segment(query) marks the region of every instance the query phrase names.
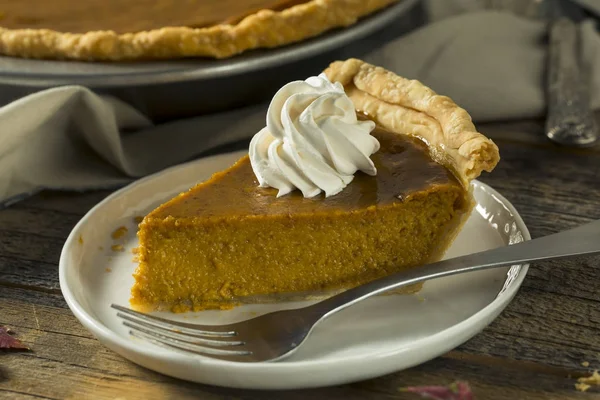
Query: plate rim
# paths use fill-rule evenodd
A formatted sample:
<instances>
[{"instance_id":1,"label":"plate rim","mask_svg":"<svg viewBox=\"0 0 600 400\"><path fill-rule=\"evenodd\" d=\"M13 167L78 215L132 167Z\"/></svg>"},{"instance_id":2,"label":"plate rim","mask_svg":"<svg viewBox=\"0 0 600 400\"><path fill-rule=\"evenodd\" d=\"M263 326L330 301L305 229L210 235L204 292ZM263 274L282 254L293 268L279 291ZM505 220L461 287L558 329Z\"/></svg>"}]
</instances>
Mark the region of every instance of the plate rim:
<instances>
[{"instance_id":1,"label":"plate rim","mask_svg":"<svg viewBox=\"0 0 600 400\"><path fill-rule=\"evenodd\" d=\"M121 196L133 188L179 169L189 168L194 164L206 163L219 158L231 158L247 152L243 150L234 152L218 154L173 166L135 181L109 195L89 210L72 229L61 251L59 263L59 280L61 291L70 310L85 328L89 331L102 343L125 358L133 361L129 355L133 353L143 357L148 355L143 346L113 331L87 312L84 306L78 302L67 281L67 257L70 247L78 243L79 230L86 224L91 217L110 202ZM416 340L420 347L429 345L429 342L437 342L440 336L456 337L462 335L467 337L459 345L470 339L491 323L505 308L517 293L528 271L529 264L520 264L520 269L517 277L509 289L502 296L498 296L489 304L464 320L432 335ZM221 360L199 355L191 355L173 351L161 353L154 353L151 357L160 362L171 362L175 359L182 362L194 361L211 368L264 369L268 372L269 368L286 369L309 368L313 366L331 366L350 361L365 360L363 355L346 355L328 359L313 359L293 361L282 360L278 362L248 363ZM516 209L504 196L490 186L478 180L472 182L498 198L503 205L508 208L522 232L523 240L530 240L531 236L525 223ZM379 359L393 357L404 352L405 348L385 350L369 355L371 359ZM445 352L436 351L434 356L417 362L402 369L417 365L437 357ZM468 330L469 326L478 325L475 321L486 321L479 330ZM255 385L231 385L231 387L260 388ZM124 353L113 349L122 348ZM292 386L296 387L315 387L313 386Z\"/></svg>"}]
</instances>

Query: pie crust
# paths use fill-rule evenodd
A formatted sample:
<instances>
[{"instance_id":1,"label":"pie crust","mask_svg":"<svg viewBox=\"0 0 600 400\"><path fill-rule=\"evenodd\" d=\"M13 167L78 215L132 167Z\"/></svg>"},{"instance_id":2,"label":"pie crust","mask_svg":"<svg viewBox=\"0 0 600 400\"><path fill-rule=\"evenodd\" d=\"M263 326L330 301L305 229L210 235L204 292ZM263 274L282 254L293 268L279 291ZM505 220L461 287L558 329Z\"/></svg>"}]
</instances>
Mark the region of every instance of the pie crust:
<instances>
[{"instance_id":1,"label":"pie crust","mask_svg":"<svg viewBox=\"0 0 600 400\"><path fill-rule=\"evenodd\" d=\"M427 144L432 158L454 172L458 180L468 189L470 181L478 177L483 170L491 172L500 159L498 148L494 142L476 130L468 113L448 97L439 95L418 81L404 78L384 69L357 59L333 62L325 72L330 80L340 82L344 87L347 94L352 100L357 111L364 113L385 129L417 137Z\"/></svg>"},{"instance_id":2,"label":"pie crust","mask_svg":"<svg viewBox=\"0 0 600 400\"><path fill-rule=\"evenodd\" d=\"M47 59L67 59L97 61L111 61L153 59L170 59L186 57L202 57L227 58L247 50L259 48L274 48L313 37L333 28L352 25L360 18L391 4L399 0L311 0L280 11L262 10L248 16L235 25L222 24L204 28L168 27L148 31L119 34L112 31L96 31L84 33L68 33L45 29L14 29L0 28L0 54L28 58Z\"/></svg>"}]
</instances>

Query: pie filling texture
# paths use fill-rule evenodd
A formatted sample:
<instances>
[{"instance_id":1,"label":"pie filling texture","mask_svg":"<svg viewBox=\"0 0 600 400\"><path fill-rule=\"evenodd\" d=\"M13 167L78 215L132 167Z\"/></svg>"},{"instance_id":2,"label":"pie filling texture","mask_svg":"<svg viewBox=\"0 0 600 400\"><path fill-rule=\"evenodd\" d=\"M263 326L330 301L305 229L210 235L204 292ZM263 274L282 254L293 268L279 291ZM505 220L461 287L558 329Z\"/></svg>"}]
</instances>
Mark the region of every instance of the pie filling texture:
<instances>
[{"instance_id":1,"label":"pie filling texture","mask_svg":"<svg viewBox=\"0 0 600 400\"><path fill-rule=\"evenodd\" d=\"M372 133L382 147L370 157L378 171L374 177L358 171L349 185L336 195L305 198L298 190L277 198L275 189L259 187L248 156L241 158L237 163L160 206L145 217L139 228L139 265L134 274L131 302L132 307L144 311L161 309L177 312L215 308L230 308L236 304L322 297L396 272L440 259L462 227L474 204L469 183L484 171L492 171L499 160L498 148L492 141L477 131L468 113L447 97L439 95L418 81L406 79L357 59L333 62L325 72L330 81L340 83L360 116L373 120L377 126ZM420 284L402 290L413 292L420 290Z\"/></svg>"},{"instance_id":2,"label":"pie filling texture","mask_svg":"<svg viewBox=\"0 0 600 400\"><path fill-rule=\"evenodd\" d=\"M113 31L120 34L146 31L168 27L182 27L200 28L221 24L236 24L245 17L262 9L278 11L303 3L309 0L185 0L85 0L81 1L71 0L0 0L0 26L12 29L48 29L60 32L83 33L94 31Z\"/></svg>"},{"instance_id":3,"label":"pie filling texture","mask_svg":"<svg viewBox=\"0 0 600 400\"><path fill-rule=\"evenodd\" d=\"M381 143L381 149L371 157L379 171L375 177L358 172L354 179L340 194L330 197L304 198L298 190L277 199L275 189L259 187L247 156L243 157L235 165L164 204L149 214L140 225L139 267L136 271L131 303L134 308L144 310L166 309L176 312L214 308L229 308L238 303L275 301L282 299L319 297L437 259L441 256L470 206L468 194L450 171L430 158L426 145L420 140L376 128L373 134ZM417 284L404 292L416 292L421 287Z\"/></svg>"}]
</instances>

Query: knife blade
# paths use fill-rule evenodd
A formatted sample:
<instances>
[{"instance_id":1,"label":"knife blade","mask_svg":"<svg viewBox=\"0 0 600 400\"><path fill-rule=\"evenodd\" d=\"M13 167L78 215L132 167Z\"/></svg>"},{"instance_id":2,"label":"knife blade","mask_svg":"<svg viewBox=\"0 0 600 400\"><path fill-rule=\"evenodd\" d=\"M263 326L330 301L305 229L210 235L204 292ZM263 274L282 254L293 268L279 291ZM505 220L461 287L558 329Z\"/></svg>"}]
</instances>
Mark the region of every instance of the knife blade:
<instances>
[{"instance_id":1,"label":"knife blade","mask_svg":"<svg viewBox=\"0 0 600 400\"><path fill-rule=\"evenodd\" d=\"M550 18L549 29L549 46L547 80L547 103L546 134L548 138L557 143L569 146L586 147L594 145L598 140L598 128L592 111L590 107L590 76L589 69L582 63L581 46L579 23L587 18L587 13L577 4L567 0L546 0L546 12Z\"/></svg>"}]
</instances>

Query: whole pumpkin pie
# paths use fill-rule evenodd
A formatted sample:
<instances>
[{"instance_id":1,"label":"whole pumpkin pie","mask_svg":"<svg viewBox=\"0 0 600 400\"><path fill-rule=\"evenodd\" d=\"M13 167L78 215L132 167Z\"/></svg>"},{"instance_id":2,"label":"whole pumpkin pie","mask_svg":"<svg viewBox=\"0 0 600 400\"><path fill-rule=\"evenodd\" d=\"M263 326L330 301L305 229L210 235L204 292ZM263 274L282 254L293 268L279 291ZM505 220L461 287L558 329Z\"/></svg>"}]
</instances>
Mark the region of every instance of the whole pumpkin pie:
<instances>
[{"instance_id":1,"label":"whole pumpkin pie","mask_svg":"<svg viewBox=\"0 0 600 400\"><path fill-rule=\"evenodd\" d=\"M385 70L355 59L332 63L322 79L335 82L333 95L315 83L317 96L301 91L290 96L283 88L274 98L268 113L267 127L252 139L250 157L244 156L232 166L170 200L147 215L139 226L139 262L132 291L131 306L141 310L167 309L175 312L229 307L241 303L313 296L320 297L406 269L439 259L457 234L474 204L469 183L484 170L491 171L499 160L498 149L493 142L476 131L468 114L447 97L438 95L417 81L405 79ZM306 82L290 83L292 88L307 88ZM303 136L295 136L310 126L315 128ZM357 160L354 167L346 174L350 159ZM275 130L292 135L281 139ZM313 152L322 147L327 155ZM285 158L293 153L296 161ZM288 171L299 164L305 167ZM353 178L348 174L358 169Z\"/></svg>"},{"instance_id":2,"label":"whole pumpkin pie","mask_svg":"<svg viewBox=\"0 0 600 400\"><path fill-rule=\"evenodd\" d=\"M50 59L107 60L167 59L186 57L205 57L226 58L250 49L277 47L316 36L332 28L349 26L361 18L385 7L398 0L165 0L0 0L0 54L20 57Z\"/></svg>"}]
</instances>

